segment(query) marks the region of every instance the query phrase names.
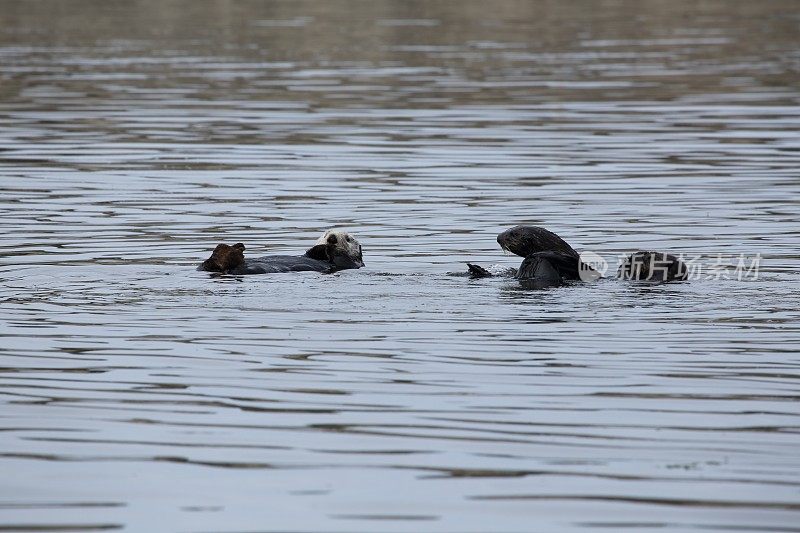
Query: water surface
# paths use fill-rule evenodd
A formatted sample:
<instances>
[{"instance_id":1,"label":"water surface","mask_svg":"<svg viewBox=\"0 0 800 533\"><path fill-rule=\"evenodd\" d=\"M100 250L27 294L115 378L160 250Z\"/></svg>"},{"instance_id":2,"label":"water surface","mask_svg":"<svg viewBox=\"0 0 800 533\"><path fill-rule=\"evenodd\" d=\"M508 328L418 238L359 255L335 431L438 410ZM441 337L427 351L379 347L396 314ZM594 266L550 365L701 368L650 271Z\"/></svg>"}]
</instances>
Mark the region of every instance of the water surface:
<instances>
[{"instance_id":1,"label":"water surface","mask_svg":"<svg viewBox=\"0 0 800 533\"><path fill-rule=\"evenodd\" d=\"M559 2L542 1L112 2L2 1L0 40L0 531L263 531L800 531L800 309L800 136L799 13L795 1ZM614 268L618 255L641 247L684 253L703 268L692 282L652 286L607 280L532 292L507 279L472 280L447 273L464 271L463 261L516 266L520 259L502 255L494 236L518 222L547 226L581 250L600 252ZM328 227L346 227L362 240L367 268L339 273L215 278L193 269L218 242L245 242L249 253L301 253ZM738 256L762 258L758 276L739 280L719 265L735 265Z\"/></svg>"}]
</instances>

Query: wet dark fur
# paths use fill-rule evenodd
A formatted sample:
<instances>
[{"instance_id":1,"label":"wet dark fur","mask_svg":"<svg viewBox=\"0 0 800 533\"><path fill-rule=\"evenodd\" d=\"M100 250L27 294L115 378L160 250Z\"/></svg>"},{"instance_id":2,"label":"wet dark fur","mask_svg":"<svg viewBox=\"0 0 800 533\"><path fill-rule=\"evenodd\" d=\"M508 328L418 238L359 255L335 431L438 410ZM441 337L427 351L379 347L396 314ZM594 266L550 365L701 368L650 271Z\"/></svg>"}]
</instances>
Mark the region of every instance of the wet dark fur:
<instances>
[{"instance_id":1,"label":"wet dark fur","mask_svg":"<svg viewBox=\"0 0 800 533\"><path fill-rule=\"evenodd\" d=\"M688 279L688 268L680 259L672 255L662 252L638 251L627 258L619 267L617 275L620 279L662 282L684 280Z\"/></svg>"},{"instance_id":2,"label":"wet dark fur","mask_svg":"<svg viewBox=\"0 0 800 533\"><path fill-rule=\"evenodd\" d=\"M516 226L498 234L497 241L501 248L521 257L526 257L534 253L548 251L558 252L569 255L577 259L580 255L573 248L560 237L554 233L541 227L531 226Z\"/></svg>"},{"instance_id":3,"label":"wet dark fur","mask_svg":"<svg viewBox=\"0 0 800 533\"><path fill-rule=\"evenodd\" d=\"M562 284L564 280L575 280L580 279L579 274L579 260L570 254L554 251L544 251L533 253L527 256L523 261L518 270L516 278L522 280L541 278L546 281L548 285L554 286Z\"/></svg>"}]
</instances>

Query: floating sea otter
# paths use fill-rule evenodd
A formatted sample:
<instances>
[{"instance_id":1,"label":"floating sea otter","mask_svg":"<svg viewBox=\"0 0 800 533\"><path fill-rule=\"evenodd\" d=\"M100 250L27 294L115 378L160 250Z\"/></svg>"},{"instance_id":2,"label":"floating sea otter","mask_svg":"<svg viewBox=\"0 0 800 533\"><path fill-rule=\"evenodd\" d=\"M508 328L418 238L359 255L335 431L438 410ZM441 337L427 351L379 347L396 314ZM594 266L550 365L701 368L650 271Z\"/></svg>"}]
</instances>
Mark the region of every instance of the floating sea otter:
<instances>
[{"instance_id":1,"label":"floating sea otter","mask_svg":"<svg viewBox=\"0 0 800 533\"><path fill-rule=\"evenodd\" d=\"M244 254L245 247L241 242L233 245L221 244L217 245L210 258L206 260L199 266L197 270L237 275L309 271L315 271L323 273L331 273L339 270L360 268L364 266L361 246L356 239L344 231L327 230L303 256L274 255L251 259L245 259Z\"/></svg>"},{"instance_id":2,"label":"floating sea otter","mask_svg":"<svg viewBox=\"0 0 800 533\"><path fill-rule=\"evenodd\" d=\"M599 273L581 261L580 256L572 247L557 235L543 228L534 226L516 226L505 231L498 235L497 240L502 249L525 258L513 276L528 286L539 288L562 285L566 280L594 279L599 277ZM686 279L688 275L686 265L677 258L666 253L641 251L633 254L619 267L618 278L660 282ZM488 277L494 275L482 267L468 263L469 273L474 277Z\"/></svg>"}]
</instances>

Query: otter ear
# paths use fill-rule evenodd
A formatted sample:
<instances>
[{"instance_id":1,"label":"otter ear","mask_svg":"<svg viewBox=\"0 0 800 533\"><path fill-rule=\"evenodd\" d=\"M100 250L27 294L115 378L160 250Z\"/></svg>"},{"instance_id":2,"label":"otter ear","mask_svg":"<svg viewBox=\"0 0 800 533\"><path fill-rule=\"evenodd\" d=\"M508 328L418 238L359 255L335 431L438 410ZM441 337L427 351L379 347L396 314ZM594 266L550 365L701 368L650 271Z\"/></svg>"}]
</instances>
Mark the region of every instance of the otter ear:
<instances>
[{"instance_id":1,"label":"otter ear","mask_svg":"<svg viewBox=\"0 0 800 533\"><path fill-rule=\"evenodd\" d=\"M318 244L308 250L305 255L310 258L324 261L329 259L329 255L327 250L328 246L324 244Z\"/></svg>"}]
</instances>

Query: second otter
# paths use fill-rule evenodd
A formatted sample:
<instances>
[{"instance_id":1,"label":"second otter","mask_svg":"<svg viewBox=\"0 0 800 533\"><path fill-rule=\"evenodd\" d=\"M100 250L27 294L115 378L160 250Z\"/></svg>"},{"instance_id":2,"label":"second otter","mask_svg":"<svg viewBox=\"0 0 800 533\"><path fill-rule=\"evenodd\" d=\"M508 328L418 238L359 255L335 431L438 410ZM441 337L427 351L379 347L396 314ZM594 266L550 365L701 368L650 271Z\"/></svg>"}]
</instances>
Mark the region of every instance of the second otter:
<instances>
[{"instance_id":1,"label":"second otter","mask_svg":"<svg viewBox=\"0 0 800 533\"><path fill-rule=\"evenodd\" d=\"M516 273L516 278L535 288L558 286L569 280L582 280L581 272L591 273L590 278L599 277L595 271L580 260L580 255L565 241L554 233L540 227L523 225L511 228L499 234L497 240L502 249L525 258ZM618 275L621 279L662 282L688 279L688 270L685 264L676 257L665 253L640 251L628 257L620 267ZM467 263L470 273L476 277L486 277L492 274L480 266Z\"/></svg>"}]
</instances>

